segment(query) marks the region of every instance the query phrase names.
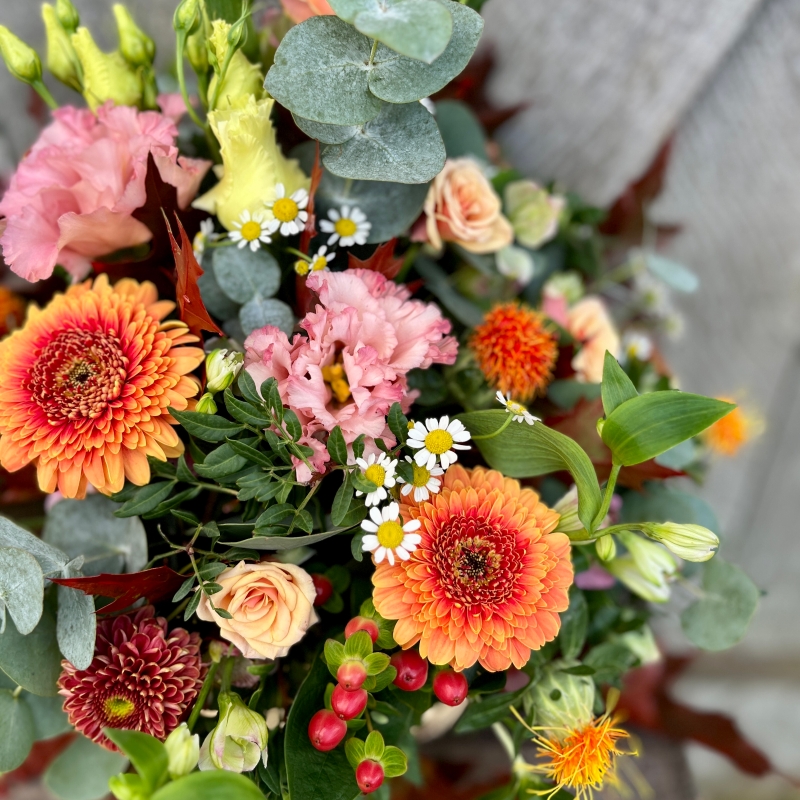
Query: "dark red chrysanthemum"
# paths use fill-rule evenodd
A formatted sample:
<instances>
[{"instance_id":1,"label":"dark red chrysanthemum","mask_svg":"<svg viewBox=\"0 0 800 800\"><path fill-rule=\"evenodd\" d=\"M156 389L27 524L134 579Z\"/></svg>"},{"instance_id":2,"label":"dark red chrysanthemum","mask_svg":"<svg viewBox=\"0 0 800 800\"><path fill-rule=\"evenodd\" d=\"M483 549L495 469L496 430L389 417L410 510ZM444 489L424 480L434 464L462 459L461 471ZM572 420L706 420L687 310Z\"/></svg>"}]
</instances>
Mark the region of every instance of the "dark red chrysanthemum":
<instances>
[{"instance_id":1,"label":"dark red chrysanthemum","mask_svg":"<svg viewBox=\"0 0 800 800\"><path fill-rule=\"evenodd\" d=\"M132 615L124 615L102 620L98 625L94 659L87 669L79 670L66 660L62 662L63 671L58 683L70 723L84 735L108 749L117 749L103 733L105 727L142 731L162 740L179 725L183 716L197 696L203 680L199 635L177 628L168 632L165 618L155 618L153 606L147 606Z\"/></svg>"}]
</instances>

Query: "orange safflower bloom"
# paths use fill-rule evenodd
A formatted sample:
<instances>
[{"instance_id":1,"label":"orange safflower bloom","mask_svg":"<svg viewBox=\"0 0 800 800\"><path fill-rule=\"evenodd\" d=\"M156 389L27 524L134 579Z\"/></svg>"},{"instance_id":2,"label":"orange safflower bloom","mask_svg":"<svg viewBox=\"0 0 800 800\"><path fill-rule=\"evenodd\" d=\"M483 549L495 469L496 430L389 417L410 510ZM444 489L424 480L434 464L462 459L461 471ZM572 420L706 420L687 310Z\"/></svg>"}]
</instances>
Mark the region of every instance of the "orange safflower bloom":
<instances>
[{"instance_id":1,"label":"orange safflower bloom","mask_svg":"<svg viewBox=\"0 0 800 800\"><path fill-rule=\"evenodd\" d=\"M419 520L421 541L408 560L377 565L373 578L375 607L383 617L397 621L393 637L405 650L419 643L419 653L433 664L448 664L459 671L478 663L491 672L526 665L532 652L557 636L560 625L559 613L568 607L568 589L573 580L569 540L565 534L552 532L560 516L539 501L538 494L496 471L478 467L470 471L456 464L445 473L441 492L418 504L409 494L399 508L404 521Z\"/></svg>"},{"instance_id":2,"label":"orange safflower bloom","mask_svg":"<svg viewBox=\"0 0 800 800\"><path fill-rule=\"evenodd\" d=\"M57 487L66 498L83 498L89 483L107 495L122 489L126 476L133 484L144 485L151 479L147 455L162 460L182 453L183 447L167 409L184 410L200 385L188 374L204 360L201 348L179 346L199 341L180 320L162 322L176 304L159 300L153 283L123 279L112 287L104 274L95 280L72 286L63 294L57 294L43 310L31 305L25 326L0 343L0 464L11 473L36 460L40 489L52 493Z\"/></svg>"},{"instance_id":3,"label":"orange safflower bloom","mask_svg":"<svg viewBox=\"0 0 800 800\"><path fill-rule=\"evenodd\" d=\"M0 335L4 335L9 332L17 328L23 322L25 311L25 303L24 299L4 286L0 286Z\"/></svg>"},{"instance_id":4,"label":"orange safflower bloom","mask_svg":"<svg viewBox=\"0 0 800 800\"><path fill-rule=\"evenodd\" d=\"M710 426L702 435L708 447L714 452L723 456L734 457L744 445L763 431L764 424L760 416L738 406L729 413ZM716 399L735 404L736 400L729 397L720 397Z\"/></svg>"},{"instance_id":5,"label":"orange safflower bloom","mask_svg":"<svg viewBox=\"0 0 800 800\"><path fill-rule=\"evenodd\" d=\"M485 315L484 321L474 329L469 344L488 383L514 400L525 403L544 391L552 379L552 372L558 356L557 335L547 327L546 318L532 309L512 302L498 305Z\"/></svg>"}]
</instances>

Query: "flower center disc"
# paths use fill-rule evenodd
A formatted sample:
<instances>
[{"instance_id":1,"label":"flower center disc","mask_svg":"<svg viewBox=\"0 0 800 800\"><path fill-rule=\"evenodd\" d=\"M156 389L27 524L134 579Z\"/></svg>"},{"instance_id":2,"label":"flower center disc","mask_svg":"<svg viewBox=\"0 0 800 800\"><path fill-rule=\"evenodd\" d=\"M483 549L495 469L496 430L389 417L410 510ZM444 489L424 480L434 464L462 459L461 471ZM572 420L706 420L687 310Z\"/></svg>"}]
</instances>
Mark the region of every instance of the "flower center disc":
<instances>
[{"instance_id":1,"label":"flower center disc","mask_svg":"<svg viewBox=\"0 0 800 800\"><path fill-rule=\"evenodd\" d=\"M328 264L327 259L323 256L317 258L312 262L311 269L313 271L321 271L327 268Z\"/></svg>"},{"instance_id":2,"label":"flower center disc","mask_svg":"<svg viewBox=\"0 0 800 800\"><path fill-rule=\"evenodd\" d=\"M241 234L244 239L248 241L253 241L258 239L261 234L261 227L259 223L251 220L243 224L241 228Z\"/></svg>"},{"instance_id":3,"label":"flower center disc","mask_svg":"<svg viewBox=\"0 0 800 800\"><path fill-rule=\"evenodd\" d=\"M413 467L413 477L412 484L416 487L425 487L430 479L431 474L427 467L418 465L414 462Z\"/></svg>"},{"instance_id":4,"label":"flower center disc","mask_svg":"<svg viewBox=\"0 0 800 800\"><path fill-rule=\"evenodd\" d=\"M124 697L114 696L106 699L103 703L103 708L109 720L118 721L122 721L131 715L135 710L135 704L129 699Z\"/></svg>"},{"instance_id":5,"label":"flower center disc","mask_svg":"<svg viewBox=\"0 0 800 800\"><path fill-rule=\"evenodd\" d=\"M507 404L507 408L512 414L517 415L523 415L527 412L527 408L523 405L514 401L509 401Z\"/></svg>"},{"instance_id":6,"label":"flower center disc","mask_svg":"<svg viewBox=\"0 0 800 800\"><path fill-rule=\"evenodd\" d=\"M401 525L396 521L385 521L379 527L377 533L377 537L380 544L388 549L393 549L400 545L404 537L404 532Z\"/></svg>"},{"instance_id":7,"label":"flower center disc","mask_svg":"<svg viewBox=\"0 0 800 800\"><path fill-rule=\"evenodd\" d=\"M440 455L451 449L454 441L450 433L445 430L437 429L427 434L425 438L425 446L429 452L435 455Z\"/></svg>"},{"instance_id":8,"label":"flower center disc","mask_svg":"<svg viewBox=\"0 0 800 800\"><path fill-rule=\"evenodd\" d=\"M341 218L335 222L335 231L342 237L351 236L357 232L357 224L352 220L348 218Z\"/></svg>"},{"instance_id":9,"label":"flower center disc","mask_svg":"<svg viewBox=\"0 0 800 800\"><path fill-rule=\"evenodd\" d=\"M280 198L275 201L273 205L272 211L275 218L282 222L289 222L294 220L298 216L299 208L296 202L290 198Z\"/></svg>"},{"instance_id":10,"label":"flower center disc","mask_svg":"<svg viewBox=\"0 0 800 800\"><path fill-rule=\"evenodd\" d=\"M383 486L385 480L386 474L385 468L378 464L371 464L365 471L365 477L379 487Z\"/></svg>"}]
</instances>

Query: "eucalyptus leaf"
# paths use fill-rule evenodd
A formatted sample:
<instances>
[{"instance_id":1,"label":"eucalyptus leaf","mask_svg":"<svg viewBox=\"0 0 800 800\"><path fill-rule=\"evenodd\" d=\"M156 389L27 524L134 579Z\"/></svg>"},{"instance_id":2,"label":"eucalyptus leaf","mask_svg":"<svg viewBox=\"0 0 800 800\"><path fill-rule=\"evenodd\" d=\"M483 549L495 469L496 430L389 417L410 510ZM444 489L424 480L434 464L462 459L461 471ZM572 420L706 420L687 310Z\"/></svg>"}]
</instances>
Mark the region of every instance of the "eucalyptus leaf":
<instances>
[{"instance_id":1,"label":"eucalyptus leaf","mask_svg":"<svg viewBox=\"0 0 800 800\"><path fill-rule=\"evenodd\" d=\"M61 753L50 765L44 775L43 781L48 790L60 800L100 800L108 795L108 782L110 778L126 769L128 762L121 754L109 751L84 736L78 736L68 748Z\"/></svg>"},{"instance_id":2,"label":"eucalyptus leaf","mask_svg":"<svg viewBox=\"0 0 800 800\"><path fill-rule=\"evenodd\" d=\"M220 288L231 300L241 304L246 303L257 294L264 298L272 297L277 291L280 285L281 274L279 265L273 256L263 247L253 252L247 247L218 247L213 250L212 260L214 276Z\"/></svg>"},{"instance_id":3,"label":"eucalyptus leaf","mask_svg":"<svg viewBox=\"0 0 800 800\"><path fill-rule=\"evenodd\" d=\"M648 269L671 288L684 293L694 293L699 286L699 279L690 269L679 263L654 253L646 253L645 258Z\"/></svg>"},{"instance_id":4,"label":"eucalyptus leaf","mask_svg":"<svg viewBox=\"0 0 800 800\"><path fill-rule=\"evenodd\" d=\"M32 632L25 636L18 632L12 621L7 620L5 630L0 637L0 669L10 678L29 692L42 696L56 696L58 689L56 683L61 672L61 655L56 644L56 625L54 617L46 607L38 624Z\"/></svg>"},{"instance_id":5,"label":"eucalyptus leaf","mask_svg":"<svg viewBox=\"0 0 800 800\"><path fill-rule=\"evenodd\" d=\"M272 297L265 298L257 293L239 309L239 317L242 328L246 336L254 330L270 325L277 327L290 336L295 323L294 315L290 307L283 301Z\"/></svg>"},{"instance_id":6,"label":"eucalyptus leaf","mask_svg":"<svg viewBox=\"0 0 800 800\"><path fill-rule=\"evenodd\" d=\"M41 567L33 555L22 549L11 547L0 547L0 605L7 609L18 631L24 635L31 633L36 627L43 613L44 578Z\"/></svg>"},{"instance_id":7,"label":"eucalyptus leaf","mask_svg":"<svg viewBox=\"0 0 800 800\"><path fill-rule=\"evenodd\" d=\"M201 293L201 297L208 311L217 318L226 321L238 317L239 304L229 298L226 293L221 290L212 270L208 270L198 278L197 283Z\"/></svg>"},{"instance_id":8,"label":"eucalyptus leaf","mask_svg":"<svg viewBox=\"0 0 800 800\"><path fill-rule=\"evenodd\" d=\"M23 701L20 697L15 697L11 691L4 689L0 691L0 772L10 771L21 765L27 757L34 742L34 724L30 708Z\"/></svg>"},{"instance_id":9,"label":"eucalyptus leaf","mask_svg":"<svg viewBox=\"0 0 800 800\"><path fill-rule=\"evenodd\" d=\"M75 589L59 585L58 590L57 640L61 654L78 669L86 669L91 663L94 655L96 631L96 617L93 597ZM80 572L70 570L66 577L80 577Z\"/></svg>"},{"instance_id":10,"label":"eucalyptus leaf","mask_svg":"<svg viewBox=\"0 0 800 800\"><path fill-rule=\"evenodd\" d=\"M38 537L25 530L6 518L0 517L0 547L15 547L25 550L36 558L45 574L59 573L64 566L71 560L64 552L48 544Z\"/></svg>"},{"instance_id":11,"label":"eucalyptus leaf","mask_svg":"<svg viewBox=\"0 0 800 800\"><path fill-rule=\"evenodd\" d=\"M437 123L444 142L448 158L458 158L468 156L486 161L487 157L486 149L487 141L486 135L480 121L472 110L466 103L456 100L442 100L436 102L435 106Z\"/></svg>"},{"instance_id":12,"label":"eucalyptus leaf","mask_svg":"<svg viewBox=\"0 0 800 800\"><path fill-rule=\"evenodd\" d=\"M359 130L359 126L345 126L326 124L307 119L296 114L293 115L294 120L298 127L309 136L325 144L341 144L354 137Z\"/></svg>"},{"instance_id":13,"label":"eucalyptus leaf","mask_svg":"<svg viewBox=\"0 0 800 800\"><path fill-rule=\"evenodd\" d=\"M60 696L50 697L42 697L24 691L21 697L31 711L34 723L34 734L36 741L50 738L72 730L67 716L63 709L63 700Z\"/></svg>"}]
</instances>

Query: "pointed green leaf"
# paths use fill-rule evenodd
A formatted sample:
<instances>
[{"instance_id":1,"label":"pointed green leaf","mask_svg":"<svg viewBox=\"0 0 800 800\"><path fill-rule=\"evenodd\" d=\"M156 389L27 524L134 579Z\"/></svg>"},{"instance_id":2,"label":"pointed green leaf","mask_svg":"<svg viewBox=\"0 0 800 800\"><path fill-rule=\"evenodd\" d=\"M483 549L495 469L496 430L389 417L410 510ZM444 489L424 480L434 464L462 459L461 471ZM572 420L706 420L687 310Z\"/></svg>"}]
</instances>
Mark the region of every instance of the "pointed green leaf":
<instances>
[{"instance_id":1,"label":"pointed green leaf","mask_svg":"<svg viewBox=\"0 0 800 800\"><path fill-rule=\"evenodd\" d=\"M340 426L336 425L329 435L327 443L327 449L334 462L340 465L346 465L348 460L347 447Z\"/></svg>"},{"instance_id":2,"label":"pointed green leaf","mask_svg":"<svg viewBox=\"0 0 800 800\"><path fill-rule=\"evenodd\" d=\"M605 356L601 392L602 401L605 415L609 416L616 408L626 401L638 396L638 392L630 379L610 352L606 351Z\"/></svg>"},{"instance_id":3,"label":"pointed green leaf","mask_svg":"<svg viewBox=\"0 0 800 800\"><path fill-rule=\"evenodd\" d=\"M236 398L229 387L224 390L224 399L225 405L228 411L233 418L242 423L258 428L265 428L271 426L272 421L264 412L247 402L244 402Z\"/></svg>"},{"instance_id":4,"label":"pointed green leaf","mask_svg":"<svg viewBox=\"0 0 800 800\"><path fill-rule=\"evenodd\" d=\"M371 638L366 631L359 630L349 637L345 643L344 648L345 657L350 658L365 659L372 654L373 646Z\"/></svg>"},{"instance_id":5,"label":"pointed green leaf","mask_svg":"<svg viewBox=\"0 0 800 800\"><path fill-rule=\"evenodd\" d=\"M121 730L106 728L104 732L120 749L131 761L138 774L142 777L149 792L153 792L167 779L168 759L166 747L156 738L148 734L132 730Z\"/></svg>"},{"instance_id":6,"label":"pointed green leaf","mask_svg":"<svg viewBox=\"0 0 800 800\"><path fill-rule=\"evenodd\" d=\"M150 800L197 800L264 800L264 796L253 781L243 775L220 770L194 772L179 779L168 783L153 794Z\"/></svg>"},{"instance_id":7,"label":"pointed green leaf","mask_svg":"<svg viewBox=\"0 0 800 800\"><path fill-rule=\"evenodd\" d=\"M380 760L385 750L385 746L382 734L378 731L372 731L367 737L365 743L365 754L366 758L378 761Z\"/></svg>"},{"instance_id":8,"label":"pointed green leaf","mask_svg":"<svg viewBox=\"0 0 800 800\"><path fill-rule=\"evenodd\" d=\"M191 435L204 441L215 443L221 442L243 430L243 426L219 416L189 411L178 411L170 408L170 412L187 431Z\"/></svg>"},{"instance_id":9,"label":"pointed green leaf","mask_svg":"<svg viewBox=\"0 0 800 800\"><path fill-rule=\"evenodd\" d=\"M243 368L240 371L237 380L237 384L240 391L246 400L258 408L263 405L263 401L252 378L247 370Z\"/></svg>"},{"instance_id":10,"label":"pointed green leaf","mask_svg":"<svg viewBox=\"0 0 800 800\"><path fill-rule=\"evenodd\" d=\"M333 639L329 639L325 642L324 649L324 654L326 663L332 675L335 677L339 668L345 659L345 654L344 645Z\"/></svg>"},{"instance_id":11,"label":"pointed green leaf","mask_svg":"<svg viewBox=\"0 0 800 800\"><path fill-rule=\"evenodd\" d=\"M386 653L370 653L364 660L368 675L377 675L381 673L389 666L390 658Z\"/></svg>"},{"instance_id":12,"label":"pointed green leaf","mask_svg":"<svg viewBox=\"0 0 800 800\"><path fill-rule=\"evenodd\" d=\"M354 495L354 490L349 480L349 476L346 475L334 498L331 513L331 519L334 525L341 525L343 520L347 514Z\"/></svg>"},{"instance_id":13,"label":"pointed green leaf","mask_svg":"<svg viewBox=\"0 0 800 800\"><path fill-rule=\"evenodd\" d=\"M408 434L408 420L404 413L399 403L394 403L390 408L387 421L391 431L397 440L397 445L401 445L405 444Z\"/></svg>"},{"instance_id":14,"label":"pointed green leaf","mask_svg":"<svg viewBox=\"0 0 800 800\"><path fill-rule=\"evenodd\" d=\"M346 742L345 751L348 761L353 769L355 770L358 766L365 758L365 746L363 741L354 737L352 737Z\"/></svg>"}]
</instances>

